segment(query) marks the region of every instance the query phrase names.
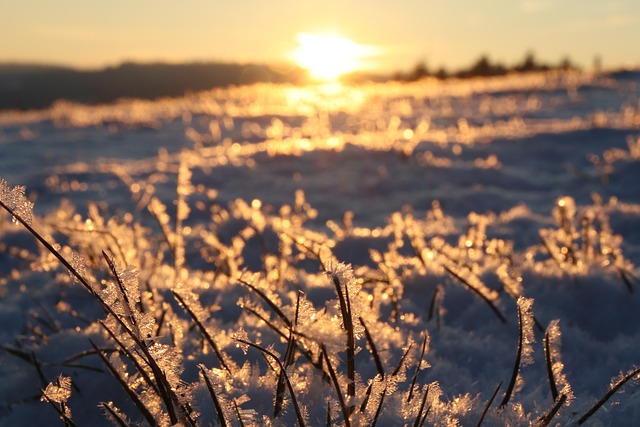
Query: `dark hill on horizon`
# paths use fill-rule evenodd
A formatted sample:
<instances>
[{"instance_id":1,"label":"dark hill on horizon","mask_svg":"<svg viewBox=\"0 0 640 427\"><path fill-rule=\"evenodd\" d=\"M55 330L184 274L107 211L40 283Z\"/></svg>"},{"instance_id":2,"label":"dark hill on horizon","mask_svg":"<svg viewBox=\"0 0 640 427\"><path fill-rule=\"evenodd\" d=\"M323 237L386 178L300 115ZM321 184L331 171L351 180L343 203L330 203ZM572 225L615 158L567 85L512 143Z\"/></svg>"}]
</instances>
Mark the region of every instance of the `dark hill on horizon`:
<instances>
[{"instance_id":1,"label":"dark hill on horizon","mask_svg":"<svg viewBox=\"0 0 640 427\"><path fill-rule=\"evenodd\" d=\"M240 85L264 82L301 84L306 81L307 75L305 71L295 66L284 69L258 64L221 63L217 62L176 64L158 63L143 64L127 62L114 67L88 71L59 66L0 63L0 109L17 109L22 110L47 108L55 101L61 99L91 104L112 102L124 98L151 99L182 96L186 93L233 85Z\"/></svg>"}]
</instances>

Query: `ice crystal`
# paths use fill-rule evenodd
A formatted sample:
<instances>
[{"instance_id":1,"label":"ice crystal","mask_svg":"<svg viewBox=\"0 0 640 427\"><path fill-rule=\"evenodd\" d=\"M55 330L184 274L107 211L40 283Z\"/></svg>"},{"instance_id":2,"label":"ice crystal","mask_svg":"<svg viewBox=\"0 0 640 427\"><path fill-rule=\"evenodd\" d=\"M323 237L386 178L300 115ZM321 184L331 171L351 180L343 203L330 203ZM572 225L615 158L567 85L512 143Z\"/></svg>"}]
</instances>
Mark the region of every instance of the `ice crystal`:
<instances>
[{"instance_id":1,"label":"ice crystal","mask_svg":"<svg viewBox=\"0 0 640 427\"><path fill-rule=\"evenodd\" d=\"M175 347L170 346L158 343L155 343L149 347L149 352L160 368L164 373L169 383L173 387L178 387L180 380L180 375L182 372L182 356L180 350Z\"/></svg>"},{"instance_id":2,"label":"ice crystal","mask_svg":"<svg viewBox=\"0 0 640 427\"><path fill-rule=\"evenodd\" d=\"M129 420L127 416L118 408L111 402L104 402L100 404L104 410L104 414L106 418L110 420L113 425L121 425L122 422L126 423L126 425L129 425Z\"/></svg>"},{"instance_id":3,"label":"ice crystal","mask_svg":"<svg viewBox=\"0 0 640 427\"><path fill-rule=\"evenodd\" d=\"M635 366L626 372L621 372L615 377L611 377L609 388L613 390L618 388L627 381L631 380L633 382L637 382L640 378L640 372L639 367Z\"/></svg>"},{"instance_id":4,"label":"ice crystal","mask_svg":"<svg viewBox=\"0 0 640 427\"><path fill-rule=\"evenodd\" d=\"M331 265L327 273L330 277L336 287L342 294L339 299L344 298L345 302L346 315L350 315L351 319L342 319L344 328L347 322L352 323L355 337L358 338L363 334L364 329L359 320L362 309L362 304L359 297L361 287L355 278L351 264L347 264L340 262Z\"/></svg>"},{"instance_id":5,"label":"ice crystal","mask_svg":"<svg viewBox=\"0 0 640 427\"><path fill-rule=\"evenodd\" d=\"M530 298L520 297L517 302L520 315L520 321L522 324L522 347L520 368L529 365L533 363L533 343L535 342L534 327L534 319L532 309L534 300ZM519 371L514 392L520 391L524 385L524 382Z\"/></svg>"},{"instance_id":6,"label":"ice crystal","mask_svg":"<svg viewBox=\"0 0 640 427\"><path fill-rule=\"evenodd\" d=\"M72 254L71 265L73 268L80 276L84 277L86 272L86 263L84 257L75 251L74 250ZM78 280L76 276L70 272L71 279L77 282Z\"/></svg>"},{"instance_id":7,"label":"ice crystal","mask_svg":"<svg viewBox=\"0 0 640 427\"><path fill-rule=\"evenodd\" d=\"M44 395L50 400L56 403L66 403L71 395L71 378L61 375L53 382L49 383L44 391ZM44 397L41 399L44 400Z\"/></svg>"},{"instance_id":8,"label":"ice crystal","mask_svg":"<svg viewBox=\"0 0 640 427\"><path fill-rule=\"evenodd\" d=\"M551 321L547 329L549 340L549 354L548 356L552 362L552 373L558 387L560 395L564 394L566 397L566 405L568 406L572 403L574 396L571 386L564 372L564 365L561 359L561 353L560 349L562 336L559 325L559 320L555 320Z\"/></svg>"},{"instance_id":9,"label":"ice crystal","mask_svg":"<svg viewBox=\"0 0 640 427\"><path fill-rule=\"evenodd\" d=\"M13 215L23 220L26 224L31 225L33 217L33 208L34 204L28 200L25 195L25 186L17 186L10 188L8 184L4 179L0 179L0 202L12 211Z\"/></svg>"},{"instance_id":10,"label":"ice crystal","mask_svg":"<svg viewBox=\"0 0 640 427\"><path fill-rule=\"evenodd\" d=\"M520 276L511 268L505 263L501 263L496 270L496 274L500 280L506 292L513 298L517 298L522 295L523 291L522 280Z\"/></svg>"},{"instance_id":11,"label":"ice crystal","mask_svg":"<svg viewBox=\"0 0 640 427\"><path fill-rule=\"evenodd\" d=\"M242 326L233 334L233 339L236 340L236 347L241 349L245 355L247 353L249 346L249 345L244 342L240 342L243 341L248 341L248 335L247 333Z\"/></svg>"}]
</instances>

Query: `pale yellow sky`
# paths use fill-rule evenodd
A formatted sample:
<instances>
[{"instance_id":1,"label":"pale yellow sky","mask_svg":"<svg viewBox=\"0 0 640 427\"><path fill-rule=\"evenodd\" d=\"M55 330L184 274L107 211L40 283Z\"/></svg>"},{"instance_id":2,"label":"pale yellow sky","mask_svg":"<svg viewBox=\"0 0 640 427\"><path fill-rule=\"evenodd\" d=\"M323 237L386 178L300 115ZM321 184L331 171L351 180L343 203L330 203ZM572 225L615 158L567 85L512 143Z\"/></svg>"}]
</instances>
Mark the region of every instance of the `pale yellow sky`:
<instances>
[{"instance_id":1,"label":"pale yellow sky","mask_svg":"<svg viewBox=\"0 0 640 427\"><path fill-rule=\"evenodd\" d=\"M333 31L362 44L380 47L378 55L369 61L377 70L408 69L421 60L433 68L443 65L453 69L466 66L483 54L509 65L521 60L527 51L532 51L544 62L557 62L566 55L582 66L591 66L594 56L601 55L605 66L640 65L640 2L633 0L602 1L590 0L466 0L446 2L431 0L354 0L301 1L297 0L238 0L233 2L149 0L96 2L73 0L46 1L42 0L0 1L0 61L42 62L93 68L125 61L181 61L204 60L278 62L286 60L296 45L296 34Z\"/></svg>"}]
</instances>

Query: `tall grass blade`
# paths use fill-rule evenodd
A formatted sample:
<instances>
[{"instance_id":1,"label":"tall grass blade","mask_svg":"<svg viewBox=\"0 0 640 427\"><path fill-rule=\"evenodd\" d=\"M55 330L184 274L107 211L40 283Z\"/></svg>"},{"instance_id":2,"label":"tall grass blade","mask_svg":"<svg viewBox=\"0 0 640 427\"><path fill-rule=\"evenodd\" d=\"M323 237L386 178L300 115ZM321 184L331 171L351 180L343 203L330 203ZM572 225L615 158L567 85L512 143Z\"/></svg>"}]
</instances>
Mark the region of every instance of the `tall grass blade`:
<instances>
[{"instance_id":1,"label":"tall grass blade","mask_svg":"<svg viewBox=\"0 0 640 427\"><path fill-rule=\"evenodd\" d=\"M498 393L498 392L501 387L503 383L501 380L494 392L489 400L486 405L484 409L478 422L476 427L481 427L481 426L488 411Z\"/></svg>"},{"instance_id":2,"label":"tall grass blade","mask_svg":"<svg viewBox=\"0 0 640 427\"><path fill-rule=\"evenodd\" d=\"M347 395L352 397L355 396L355 341L353 320L351 314L349 297L347 283L343 286L340 282L339 278L336 273L328 272L336 289L337 296L338 296L343 324L347 337L345 350L347 355L347 376L348 380L347 389ZM355 408L353 407L349 407L349 413L352 413Z\"/></svg>"},{"instance_id":3,"label":"tall grass blade","mask_svg":"<svg viewBox=\"0 0 640 427\"><path fill-rule=\"evenodd\" d=\"M627 382L636 376L640 374L640 367L634 369L628 373L624 376L612 386L610 388L600 400L594 404L590 410L581 417L578 421L578 425L580 425L587 421L592 415L596 412Z\"/></svg>"},{"instance_id":4,"label":"tall grass blade","mask_svg":"<svg viewBox=\"0 0 640 427\"><path fill-rule=\"evenodd\" d=\"M508 403L511 397L516 385L517 378L519 374L523 349L524 342L523 323L523 316L521 307L518 304L518 319L519 331L518 344L516 356L514 366L512 373L511 378L506 391L503 399L500 404L501 408L505 407Z\"/></svg>"},{"instance_id":5,"label":"tall grass blade","mask_svg":"<svg viewBox=\"0 0 640 427\"><path fill-rule=\"evenodd\" d=\"M269 299L267 295L259 289L250 283L240 278L239 277L238 282L247 287L254 292L277 314L279 318L285 322L286 326L290 328L293 324L291 322L277 304L276 304L270 299Z\"/></svg>"},{"instance_id":6,"label":"tall grass blade","mask_svg":"<svg viewBox=\"0 0 640 427\"><path fill-rule=\"evenodd\" d=\"M239 423L240 427L246 427L242 418L242 414L238 405L235 399L233 399L233 403L236 416L237 419Z\"/></svg>"},{"instance_id":7,"label":"tall grass blade","mask_svg":"<svg viewBox=\"0 0 640 427\"><path fill-rule=\"evenodd\" d=\"M418 427L422 424L423 424L427 416L430 409L430 407L428 407L426 412L423 417L424 408L426 404L428 397L430 388L430 384L428 384L425 391L415 420L413 424L413 427Z\"/></svg>"},{"instance_id":8,"label":"tall grass blade","mask_svg":"<svg viewBox=\"0 0 640 427\"><path fill-rule=\"evenodd\" d=\"M555 400L554 404L547 413L542 416L539 420L537 427L544 427L548 425L559 411L560 409L565 403L567 399L567 395L563 394L556 400Z\"/></svg>"},{"instance_id":9,"label":"tall grass blade","mask_svg":"<svg viewBox=\"0 0 640 427\"><path fill-rule=\"evenodd\" d=\"M386 393L387 388L385 386L385 388L381 393L380 399L377 406L372 423L371 422L371 427L375 427L378 421L382 408L385 399Z\"/></svg>"},{"instance_id":10,"label":"tall grass blade","mask_svg":"<svg viewBox=\"0 0 640 427\"><path fill-rule=\"evenodd\" d=\"M227 422L224 415L224 412L218 398L212 383L207 374L203 365L199 366L204 379L208 390L213 402L214 406L216 410L218 421L222 427L227 427Z\"/></svg>"},{"instance_id":11,"label":"tall grass blade","mask_svg":"<svg viewBox=\"0 0 640 427\"><path fill-rule=\"evenodd\" d=\"M321 354L325 361L327 366L328 371L339 401L344 420L345 427L350 427L350 413L346 406L343 393L342 393L339 382L334 369L330 360L328 357L327 351L324 345L325 344L321 344Z\"/></svg>"},{"instance_id":12,"label":"tall grass blade","mask_svg":"<svg viewBox=\"0 0 640 427\"><path fill-rule=\"evenodd\" d=\"M262 354L267 355L273 359L277 364L279 368L281 373L283 373L292 401L298 422L301 427L303 427L306 425L302 411L299 405L295 395L293 387L287 374L284 366L277 356L269 350L261 346L244 339L236 338L236 341L243 344L256 349L260 351Z\"/></svg>"},{"instance_id":13,"label":"tall grass blade","mask_svg":"<svg viewBox=\"0 0 640 427\"><path fill-rule=\"evenodd\" d=\"M138 395L119 374L117 370L108 359L98 348L92 340L89 340L91 345L105 365L121 387L125 391L147 423L151 426L157 426L158 424L154 417L144 403L140 399Z\"/></svg>"},{"instance_id":14,"label":"tall grass blade","mask_svg":"<svg viewBox=\"0 0 640 427\"><path fill-rule=\"evenodd\" d=\"M553 364L551 358L550 340L548 331L546 331L544 339L545 357L547 373L548 378L551 391L552 398L555 402L558 398L559 393L557 387L556 382L553 371Z\"/></svg>"},{"instance_id":15,"label":"tall grass blade","mask_svg":"<svg viewBox=\"0 0 640 427\"><path fill-rule=\"evenodd\" d=\"M160 393L156 384L150 377L148 373L129 349L124 344L110 328L102 320L98 321L116 344L120 350L134 365L134 366L146 383L160 396Z\"/></svg>"},{"instance_id":16,"label":"tall grass blade","mask_svg":"<svg viewBox=\"0 0 640 427\"><path fill-rule=\"evenodd\" d=\"M276 396L274 404L274 418L277 418L282 410L284 400L285 386L285 370L280 370L276 388ZM285 368L293 364L295 357L296 341L293 328L290 328L289 332L289 336L287 340L287 346L284 358L284 366ZM296 307L293 324L297 327L300 303L300 292L297 293Z\"/></svg>"},{"instance_id":17,"label":"tall grass blade","mask_svg":"<svg viewBox=\"0 0 640 427\"><path fill-rule=\"evenodd\" d=\"M370 332L361 316L359 319L364 328L365 336L369 345L370 350L375 363L378 374L384 377L384 369L376 347Z\"/></svg>"},{"instance_id":18,"label":"tall grass blade","mask_svg":"<svg viewBox=\"0 0 640 427\"><path fill-rule=\"evenodd\" d=\"M506 319L494 302L490 300L490 299L474 286L472 285L466 280L447 266L443 264L443 267L450 275L456 279L461 283L474 294L487 304L489 305L492 310L502 323L506 323L508 321Z\"/></svg>"},{"instance_id":19,"label":"tall grass blade","mask_svg":"<svg viewBox=\"0 0 640 427\"><path fill-rule=\"evenodd\" d=\"M209 333L204 325L198 318L194 311L187 304L182 296L175 291L173 291L173 294L176 299L195 323L199 330L213 350L220 364L229 374L233 375L231 370L225 361L225 359L222 354L218 347L213 338Z\"/></svg>"},{"instance_id":20,"label":"tall grass blade","mask_svg":"<svg viewBox=\"0 0 640 427\"><path fill-rule=\"evenodd\" d=\"M327 410L326 423L326 427L331 427L331 410L330 403L331 402L327 401Z\"/></svg>"},{"instance_id":21,"label":"tall grass blade","mask_svg":"<svg viewBox=\"0 0 640 427\"><path fill-rule=\"evenodd\" d=\"M54 408L64 422L66 427L77 427L76 425L58 405L46 395L46 394L43 389L42 392L42 398Z\"/></svg>"},{"instance_id":22,"label":"tall grass blade","mask_svg":"<svg viewBox=\"0 0 640 427\"><path fill-rule=\"evenodd\" d=\"M421 355L416 366L413 377L411 382L407 399L407 404L411 401L413 397L413 393L417 380L419 373L421 370L421 366L424 359L424 355L426 350L428 340L428 336L426 332L425 332L421 349Z\"/></svg>"},{"instance_id":23,"label":"tall grass blade","mask_svg":"<svg viewBox=\"0 0 640 427\"><path fill-rule=\"evenodd\" d=\"M93 295L99 298L96 292L93 288L81 274L63 257L57 249L56 249L48 242L24 219L21 216L11 209L0 200L0 206L10 214L28 230L51 254L55 256L76 279Z\"/></svg>"},{"instance_id":24,"label":"tall grass blade","mask_svg":"<svg viewBox=\"0 0 640 427\"><path fill-rule=\"evenodd\" d=\"M107 403L102 402L98 405L106 411L109 416L110 420L115 424L120 427L129 427L130 425L126 420Z\"/></svg>"}]
</instances>

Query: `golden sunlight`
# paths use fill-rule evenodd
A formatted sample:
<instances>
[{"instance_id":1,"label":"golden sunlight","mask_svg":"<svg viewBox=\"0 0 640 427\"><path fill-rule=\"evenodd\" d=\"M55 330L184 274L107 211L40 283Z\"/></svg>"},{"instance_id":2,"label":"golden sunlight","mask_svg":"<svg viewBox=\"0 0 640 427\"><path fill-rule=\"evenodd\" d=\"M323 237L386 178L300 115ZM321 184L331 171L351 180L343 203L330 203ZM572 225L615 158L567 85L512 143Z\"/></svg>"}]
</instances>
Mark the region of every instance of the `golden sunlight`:
<instances>
[{"instance_id":1,"label":"golden sunlight","mask_svg":"<svg viewBox=\"0 0 640 427\"><path fill-rule=\"evenodd\" d=\"M301 67L309 71L310 75L317 80L332 81L346 73L361 70L364 66L364 59L371 57L376 53L377 49L370 46L361 45L349 39L333 34L320 34L298 33L297 38L299 47L292 52L292 59Z\"/></svg>"}]
</instances>

